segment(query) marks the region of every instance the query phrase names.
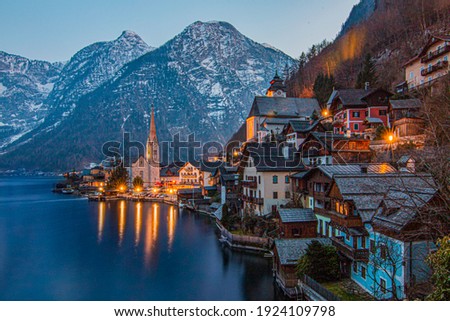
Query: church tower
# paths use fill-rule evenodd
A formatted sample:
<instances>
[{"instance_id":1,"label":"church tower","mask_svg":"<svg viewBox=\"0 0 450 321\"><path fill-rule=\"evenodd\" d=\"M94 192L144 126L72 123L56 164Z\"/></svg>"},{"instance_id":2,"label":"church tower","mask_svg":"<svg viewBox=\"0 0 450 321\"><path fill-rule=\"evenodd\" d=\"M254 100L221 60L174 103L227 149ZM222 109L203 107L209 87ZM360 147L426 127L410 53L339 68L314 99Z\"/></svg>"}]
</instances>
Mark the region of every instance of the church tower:
<instances>
[{"instance_id":1,"label":"church tower","mask_svg":"<svg viewBox=\"0 0 450 321\"><path fill-rule=\"evenodd\" d=\"M151 110L150 131L147 139L146 150L146 158L149 168L149 181L151 186L160 181L160 160L158 139L157 137L155 121L154 107L152 103Z\"/></svg>"},{"instance_id":2,"label":"church tower","mask_svg":"<svg viewBox=\"0 0 450 321\"><path fill-rule=\"evenodd\" d=\"M267 98L268 97L286 97L286 86L285 86L283 81L279 76L277 70L276 73L274 77L271 81L270 83L271 85L268 89L266 93Z\"/></svg>"}]
</instances>

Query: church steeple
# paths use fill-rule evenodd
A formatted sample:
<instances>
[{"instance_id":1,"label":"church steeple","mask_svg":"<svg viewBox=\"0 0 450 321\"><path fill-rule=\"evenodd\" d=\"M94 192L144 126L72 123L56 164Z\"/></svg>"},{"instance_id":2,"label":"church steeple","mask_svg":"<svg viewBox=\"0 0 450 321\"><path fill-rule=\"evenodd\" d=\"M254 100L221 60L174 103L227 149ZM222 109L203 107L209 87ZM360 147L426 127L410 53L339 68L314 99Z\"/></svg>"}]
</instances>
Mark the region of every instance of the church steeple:
<instances>
[{"instance_id":1,"label":"church steeple","mask_svg":"<svg viewBox=\"0 0 450 321\"><path fill-rule=\"evenodd\" d=\"M271 97L286 97L286 87L284 84L283 79L280 78L277 70L273 79L272 79L270 83L271 85L268 89L266 93L266 96Z\"/></svg>"},{"instance_id":2,"label":"church steeple","mask_svg":"<svg viewBox=\"0 0 450 321\"><path fill-rule=\"evenodd\" d=\"M152 103L151 108L151 113L150 126L149 133L147 141L147 159L149 163L151 162L155 162L159 163L159 148L157 135L156 130L155 119L154 106Z\"/></svg>"},{"instance_id":3,"label":"church steeple","mask_svg":"<svg viewBox=\"0 0 450 321\"><path fill-rule=\"evenodd\" d=\"M150 129L148 139L148 141L153 141L157 143L157 138L155 120L154 110L154 106L152 103L151 108L151 114L150 125Z\"/></svg>"}]
</instances>

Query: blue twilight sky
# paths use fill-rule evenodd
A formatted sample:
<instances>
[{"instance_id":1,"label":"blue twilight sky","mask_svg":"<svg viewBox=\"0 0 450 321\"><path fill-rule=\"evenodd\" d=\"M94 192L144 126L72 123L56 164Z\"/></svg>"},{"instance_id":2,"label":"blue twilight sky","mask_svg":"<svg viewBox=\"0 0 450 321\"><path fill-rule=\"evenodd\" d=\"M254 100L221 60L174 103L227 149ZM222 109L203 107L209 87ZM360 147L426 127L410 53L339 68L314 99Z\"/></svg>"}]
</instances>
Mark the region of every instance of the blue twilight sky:
<instances>
[{"instance_id":1,"label":"blue twilight sky","mask_svg":"<svg viewBox=\"0 0 450 321\"><path fill-rule=\"evenodd\" d=\"M125 30L135 31L151 46L158 47L180 32L188 25L195 21L223 20L231 23L243 34L260 43L268 43L296 58L311 45L326 39L330 40L334 38L353 6L359 0L70 0L0 0L0 50L34 59L53 61L67 60L80 49L94 42L115 39Z\"/></svg>"}]
</instances>

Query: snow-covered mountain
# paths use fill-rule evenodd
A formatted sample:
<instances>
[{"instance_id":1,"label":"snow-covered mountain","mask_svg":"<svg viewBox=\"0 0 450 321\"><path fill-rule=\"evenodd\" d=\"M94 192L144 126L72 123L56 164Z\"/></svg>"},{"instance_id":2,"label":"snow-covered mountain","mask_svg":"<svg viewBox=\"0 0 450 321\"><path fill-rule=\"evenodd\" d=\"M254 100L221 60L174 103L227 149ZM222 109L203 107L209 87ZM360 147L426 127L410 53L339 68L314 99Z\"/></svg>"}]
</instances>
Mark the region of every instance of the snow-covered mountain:
<instances>
[{"instance_id":1,"label":"snow-covered mountain","mask_svg":"<svg viewBox=\"0 0 450 321\"><path fill-rule=\"evenodd\" d=\"M44 61L32 60L19 56L0 51L0 146L13 142L25 133L36 127L39 123L47 114L48 110L43 103L53 88L60 74L63 64L54 64Z\"/></svg>"},{"instance_id":2,"label":"snow-covered mountain","mask_svg":"<svg viewBox=\"0 0 450 321\"><path fill-rule=\"evenodd\" d=\"M214 140L222 142L229 138L247 116L254 96L263 94L277 70L282 71L295 65L295 60L278 50L259 44L244 36L227 22L195 22L161 47L145 54L125 65L99 87L78 99L67 99L71 96L58 87L65 79L71 79L70 66L75 57L63 69L61 79L55 86L56 92L51 94L48 100L59 101L66 106L68 101L72 107L68 109L61 108L66 114L58 120L54 119L50 122L59 126L41 127L29 141L3 157L0 166L48 169L64 169L81 166L83 163L102 159L101 148L103 143L113 140L120 140L123 132L131 132L132 139L144 142L148 131L150 107L151 103L155 103L158 134L161 141L170 139L171 135L178 133L185 135L192 133L202 142ZM33 159L23 159L30 152L35 153ZM81 88L85 88L86 82L79 83Z\"/></svg>"},{"instance_id":3,"label":"snow-covered mountain","mask_svg":"<svg viewBox=\"0 0 450 321\"><path fill-rule=\"evenodd\" d=\"M137 34L131 31L124 31L118 38L112 41L98 42L84 48L78 52L67 63L54 63L40 62L58 71L52 79L48 80L40 75L47 82L44 86L35 81L30 81L29 88L25 85L25 89L29 90L36 86L45 90L28 109L39 111L34 114L24 114L24 117L32 117L33 122L27 127L21 127L21 131L12 138L5 135L3 143L0 143L0 148L12 143L17 144L27 140L33 135L43 130L50 130L61 123L74 109L79 98L97 88L106 81L110 79L127 63L154 49L146 44ZM11 103L4 103L5 115L15 109ZM4 122L4 116L0 116L0 122ZM3 60L0 55L0 67ZM15 100L22 107L22 102ZM35 131L29 131L34 128L39 126ZM13 85L12 90L16 90Z\"/></svg>"}]
</instances>

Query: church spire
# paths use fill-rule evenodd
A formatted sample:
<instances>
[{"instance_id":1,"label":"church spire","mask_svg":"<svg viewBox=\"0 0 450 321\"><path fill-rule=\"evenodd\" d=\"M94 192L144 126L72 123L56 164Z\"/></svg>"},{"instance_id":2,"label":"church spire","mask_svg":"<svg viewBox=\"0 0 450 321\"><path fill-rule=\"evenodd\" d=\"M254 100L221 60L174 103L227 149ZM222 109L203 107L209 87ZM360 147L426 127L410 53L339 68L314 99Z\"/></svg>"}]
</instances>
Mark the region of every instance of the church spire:
<instances>
[{"instance_id":1,"label":"church spire","mask_svg":"<svg viewBox=\"0 0 450 321\"><path fill-rule=\"evenodd\" d=\"M148 139L149 142L157 142L157 138L155 120L154 110L154 106L152 103L151 108L151 112L150 129Z\"/></svg>"}]
</instances>

